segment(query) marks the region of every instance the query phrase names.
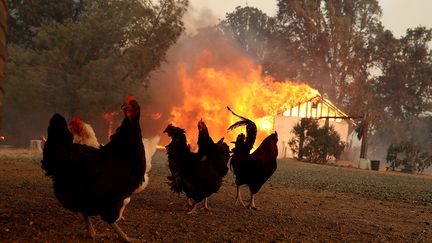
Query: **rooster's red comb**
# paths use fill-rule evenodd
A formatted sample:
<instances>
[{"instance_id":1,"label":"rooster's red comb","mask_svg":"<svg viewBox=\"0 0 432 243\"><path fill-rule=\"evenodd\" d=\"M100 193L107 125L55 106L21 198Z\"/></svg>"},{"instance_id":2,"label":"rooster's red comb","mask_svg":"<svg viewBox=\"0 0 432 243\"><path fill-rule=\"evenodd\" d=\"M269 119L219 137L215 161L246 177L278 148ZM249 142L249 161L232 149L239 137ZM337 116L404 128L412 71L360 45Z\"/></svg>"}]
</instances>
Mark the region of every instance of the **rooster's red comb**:
<instances>
[{"instance_id":1,"label":"rooster's red comb","mask_svg":"<svg viewBox=\"0 0 432 243\"><path fill-rule=\"evenodd\" d=\"M82 123L82 120L80 116L77 116L73 118L72 119L69 123L69 125L80 123Z\"/></svg>"},{"instance_id":2,"label":"rooster's red comb","mask_svg":"<svg viewBox=\"0 0 432 243\"><path fill-rule=\"evenodd\" d=\"M135 96L131 94L129 94L126 98L124 102L126 104L127 104L132 101L137 99L135 97Z\"/></svg>"},{"instance_id":3,"label":"rooster's red comb","mask_svg":"<svg viewBox=\"0 0 432 243\"><path fill-rule=\"evenodd\" d=\"M80 116L77 116L73 118L72 119L69 123L69 126L72 132L78 134L81 128L83 122Z\"/></svg>"}]
</instances>

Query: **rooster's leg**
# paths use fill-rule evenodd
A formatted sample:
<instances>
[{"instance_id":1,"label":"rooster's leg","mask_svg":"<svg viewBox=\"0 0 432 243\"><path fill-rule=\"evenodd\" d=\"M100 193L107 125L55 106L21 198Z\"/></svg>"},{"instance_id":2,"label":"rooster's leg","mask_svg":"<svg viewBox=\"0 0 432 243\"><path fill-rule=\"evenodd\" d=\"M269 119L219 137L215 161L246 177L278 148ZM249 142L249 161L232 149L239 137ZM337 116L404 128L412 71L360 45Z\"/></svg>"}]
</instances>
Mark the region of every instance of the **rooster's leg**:
<instances>
[{"instance_id":1,"label":"rooster's leg","mask_svg":"<svg viewBox=\"0 0 432 243\"><path fill-rule=\"evenodd\" d=\"M187 214L195 214L196 213L199 206L198 207L199 203L195 203L194 202L193 207Z\"/></svg>"},{"instance_id":2,"label":"rooster's leg","mask_svg":"<svg viewBox=\"0 0 432 243\"><path fill-rule=\"evenodd\" d=\"M237 190L236 201L235 205L237 205L239 203L244 207L246 207L242 199L240 191L240 186L237 186Z\"/></svg>"},{"instance_id":3,"label":"rooster's leg","mask_svg":"<svg viewBox=\"0 0 432 243\"><path fill-rule=\"evenodd\" d=\"M126 242L133 242L138 241L137 239L133 239L128 237L124 231L119 227L117 223L113 222L115 223L110 224L111 226L117 233L122 239L123 240Z\"/></svg>"},{"instance_id":4,"label":"rooster's leg","mask_svg":"<svg viewBox=\"0 0 432 243\"><path fill-rule=\"evenodd\" d=\"M255 206L255 202L254 198L255 198L254 194L251 193L251 198L250 203L248 207L248 209L252 209L256 210L258 208Z\"/></svg>"},{"instance_id":5,"label":"rooster's leg","mask_svg":"<svg viewBox=\"0 0 432 243\"><path fill-rule=\"evenodd\" d=\"M86 223L88 236L93 239L95 239L96 234L90 218L88 215L83 214L84 219Z\"/></svg>"},{"instance_id":6,"label":"rooster's leg","mask_svg":"<svg viewBox=\"0 0 432 243\"><path fill-rule=\"evenodd\" d=\"M131 198L129 196L127 199L126 197L123 201L123 205L121 209L120 210L120 218L121 220L125 220L125 219L124 215L123 217L124 211L126 207L130 202Z\"/></svg>"},{"instance_id":7,"label":"rooster's leg","mask_svg":"<svg viewBox=\"0 0 432 243\"><path fill-rule=\"evenodd\" d=\"M187 197L186 207L187 206L194 206L194 203L193 203L191 198Z\"/></svg>"},{"instance_id":8,"label":"rooster's leg","mask_svg":"<svg viewBox=\"0 0 432 243\"><path fill-rule=\"evenodd\" d=\"M193 203L193 208L188 213L188 214L192 214L196 213L198 209L201 209L210 210L209 206L208 205L208 200L207 196L204 200L204 202L197 203Z\"/></svg>"},{"instance_id":9,"label":"rooster's leg","mask_svg":"<svg viewBox=\"0 0 432 243\"><path fill-rule=\"evenodd\" d=\"M210 209L208 205L208 197L206 197L204 201L204 207L201 209L205 209L209 211L210 211Z\"/></svg>"}]
</instances>

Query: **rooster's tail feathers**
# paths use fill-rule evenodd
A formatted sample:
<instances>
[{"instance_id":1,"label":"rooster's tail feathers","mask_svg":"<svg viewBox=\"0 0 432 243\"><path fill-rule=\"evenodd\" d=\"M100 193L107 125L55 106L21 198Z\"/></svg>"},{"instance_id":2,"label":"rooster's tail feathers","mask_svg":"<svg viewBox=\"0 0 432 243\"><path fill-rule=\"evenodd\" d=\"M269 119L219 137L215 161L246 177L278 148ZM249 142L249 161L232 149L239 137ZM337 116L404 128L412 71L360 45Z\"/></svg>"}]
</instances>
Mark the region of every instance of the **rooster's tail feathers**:
<instances>
[{"instance_id":1,"label":"rooster's tail feathers","mask_svg":"<svg viewBox=\"0 0 432 243\"><path fill-rule=\"evenodd\" d=\"M56 144L62 144L60 145L71 144L73 141L73 137L71 133L68 128L68 125L64 117L57 113L55 114L54 114L50 120L48 130L48 138L47 143Z\"/></svg>"},{"instance_id":2,"label":"rooster's tail feathers","mask_svg":"<svg viewBox=\"0 0 432 243\"><path fill-rule=\"evenodd\" d=\"M236 116L242 119L242 120L235 123L228 128L228 130L232 130L238 127L242 126L246 126L246 136L247 134L242 150L249 152L252 149L255 142L256 137L257 133L257 127L255 123L251 120L241 116L235 113L228 107L227 107L229 111L230 111Z\"/></svg>"},{"instance_id":3,"label":"rooster's tail feathers","mask_svg":"<svg viewBox=\"0 0 432 243\"><path fill-rule=\"evenodd\" d=\"M73 140L73 137L71 133L68 128L68 125L64 117L57 113L53 115L49 122L48 133L48 137L43 150L42 168L46 173L46 175L52 175L58 165L52 161L51 156L53 152L57 146L62 146L72 144Z\"/></svg>"},{"instance_id":4,"label":"rooster's tail feathers","mask_svg":"<svg viewBox=\"0 0 432 243\"><path fill-rule=\"evenodd\" d=\"M238 117L243 120L250 120L246 118L235 113L231 108L227 106L227 109L234 115Z\"/></svg>"},{"instance_id":5,"label":"rooster's tail feathers","mask_svg":"<svg viewBox=\"0 0 432 243\"><path fill-rule=\"evenodd\" d=\"M242 120L235 123L228 128L228 130L232 130L238 127L243 126L247 126L248 128L253 130L254 127L256 127L255 123L251 120L237 114L228 107L226 108L234 115L241 119Z\"/></svg>"},{"instance_id":6,"label":"rooster's tail feathers","mask_svg":"<svg viewBox=\"0 0 432 243\"><path fill-rule=\"evenodd\" d=\"M253 125L253 122L249 120L242 120L240 121L239 121L231 125L228 129L228 130L232 130L241 126L248 126Z\"/></svg>"}]
</instances>

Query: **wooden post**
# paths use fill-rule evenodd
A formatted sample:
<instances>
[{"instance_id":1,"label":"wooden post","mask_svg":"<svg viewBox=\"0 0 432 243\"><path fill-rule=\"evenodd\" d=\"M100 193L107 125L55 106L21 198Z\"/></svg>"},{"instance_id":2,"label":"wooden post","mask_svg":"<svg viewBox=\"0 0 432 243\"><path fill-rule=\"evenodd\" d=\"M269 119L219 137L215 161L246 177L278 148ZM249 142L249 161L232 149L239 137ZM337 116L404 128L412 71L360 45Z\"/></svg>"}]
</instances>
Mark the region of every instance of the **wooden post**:
<instances>
[{"instance_id":1,"label":"wooden post","mask_svg":"<svg viewBox=\"0 0 432 243\"><path fill-rule=\"evenodd\" d=\"M366 113L364 119L363 123L364 129L363 127L362 133L362 137L360 153L360 158L366 159L367 153L367 149L368 131L368 117Z\"/></svg>"},{"instance_id":2,"label":"wooden post","mask_svg":"<svg viewBox=\"0 0 432 243\"><path fill-rule=\"evenodd\" d=\"M328 151L327 147L324 146L324 149L322 157L322 162L328 161L327 160ZM329 118L327 117L325 121L325 125L324 126L327 132L328 132L330 126L329 122Z\"/></svg>"},{"instance_id":3,"label":"wooden post","mask_svg":"<svg viewBox=\"0 0 432 243\"><path fill-rule=\"evenodd\" d=\"M4 0L0 0L0 126L1 128L2 116L3 118L2 112L3 108L4 90L4 84L6 76L6 48L7 44L8 24L7 26L8 18L8 1Z\"/></svg>"},{"instance_id":4,"label":"wooden post","mask_svg":"<svg viewBox=\"0 0 432 243\"><path fill-rule=\"evenodd\" d=\"M300 133L299 140L299 147L298 156L298 160L302 161L303 157L303 148L305 137L304 131L303 130L301 135ZM304 127L305 118L299 118L301 119L300 122L301 126Z\"/></svg>"},{"instance_id":5,"label":"wooden post","mask_svg":"<svg viewBox=\"0 0 432 243\"><path fill-rule=\"evenodd\" d=\"M41 152L43 151L42 146L42 140L30 140L30 150L33 150Z\"/></svg>"},{"instance_id":6,"label":"wooden post","mask_svg":"<svg viewBox=\"0 0 432 243\"><path fill-rule=\"evenodd\" d=\"M320 117L324 116L323 115L323 105L321 101L320 103Z\"/></svg>"},{"instance_id":7,"label":"wooden post","mask_svg":"<svg viewBox=\"0 0 432 243\"><path fill-rule=\"evenodd\" d=\"M329 117L327 117L325 121L325 128L328 129L329 129Z\"/></svg>"}]
</instances>

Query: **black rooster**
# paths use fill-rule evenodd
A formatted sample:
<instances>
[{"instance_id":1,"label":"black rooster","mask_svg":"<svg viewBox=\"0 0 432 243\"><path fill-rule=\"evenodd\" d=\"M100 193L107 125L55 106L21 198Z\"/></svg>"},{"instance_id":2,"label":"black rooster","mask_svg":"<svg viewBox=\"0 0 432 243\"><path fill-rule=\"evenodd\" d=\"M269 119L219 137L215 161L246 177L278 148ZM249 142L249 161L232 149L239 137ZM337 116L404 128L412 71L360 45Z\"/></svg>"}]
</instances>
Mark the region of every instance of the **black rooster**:
<instances>
[{"instance_id":1,"label":"black rooster","mask_svg":"<svg viewBox=\"0 0 432 243\"><path fill-rule=\"evenodd\" d=\"M250 203L248 207L250 209L256 209L255 202L255 194L260 190L263 185L273 174L277 168L277 159L278 151L277 146L278 136L276 131L264 139L258 148L253 153L249 153L253 147L256 138L257 130L256 126L254 122L235 113L228 107L227 108L233 114L241 119L241 120L230 126L227 130L232 130L240 126L246 126L246 136L242 133L238 135L235 142L235 146L232 151L233 152L230 163L236 178L235 180L237 187L236 203L239 203L245 207L246 207L242 199L240 192L240 185L248 185L251 196Z\"/></svg>"},{"instance_id":2,"label":"black rooster","mask_svg":"<svg viewBox=\"0 0 432 243\"><path fill-rule=\"evenodd\" d=\"M208 209L208 197L219 190L222 184L222 181L228 170L229 152L229 146L221 139L215 144L210 136L205 124L202 120L198 122L199 137L198 135L198 153L191 152L186 139L185 130L171 124L163 131L171 137L172 141L166 146L169 166L171 174L168 178L172 192L185 192L186 196L194 200L193 209L188 213L195 213L199 206L199 203L205 199L203 208Z\"/></svg>"},{"instance_id":3,"label":"black rooster","mask_svg":"<svg viewBox=\"0 0 432 243\"><path fill-rule=\"evenodd\" d=\"M143 183L146 166L145 155L139 122L140 118L140 106L132 96L128 96L122 108L125 117L121 125L111 137L109 143L100 148L94 148L89 146L73 143L73 138L65 119L57 113L51 118L48 130L48 139L44 145L42 167L48 176L53 179L54 193L58 200L66 209L83 214L86 223L89 236L95 238L95 232L89 217L98 215L106 222L111 225L123 240L127 241L131 240L116 223L120 218L134 191Z\"/></svg>"}]
</instances>

